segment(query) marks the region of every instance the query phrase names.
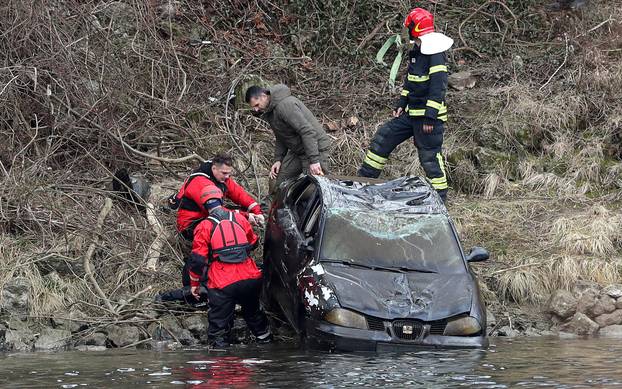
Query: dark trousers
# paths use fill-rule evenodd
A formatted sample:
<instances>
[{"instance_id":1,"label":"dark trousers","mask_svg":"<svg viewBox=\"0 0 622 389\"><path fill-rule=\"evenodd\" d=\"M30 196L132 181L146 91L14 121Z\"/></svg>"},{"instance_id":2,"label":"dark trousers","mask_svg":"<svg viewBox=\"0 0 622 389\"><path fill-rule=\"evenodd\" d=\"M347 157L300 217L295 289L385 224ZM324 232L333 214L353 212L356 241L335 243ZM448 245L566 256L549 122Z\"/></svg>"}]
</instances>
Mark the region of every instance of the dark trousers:
<instances>
[{"instance_id":1,"label":"dark trousers","mask_svg":"<svg viewBox=\"0 0 622 389\"><path fill-rule=\"evenodd\" d=\"M208 340L214 340L218 339L227 340L229 337L233 321L235 305L237 304L241 305L241 313L248 327L255 336L265 334L268 330L268 321L266 316L260 307L259 297L261 286L261 279L250 279L236 282L221 289L208 289L209 306L208 319L209 323L208 334Z\"/></svg>"},{"instance_id":2,"label":"dark trousers","mask_svg":"<svg viewBox=\"0 0 622 389\"><path fill-rule=\"evenodd\" d=\"M414 138L414 143L418 151L419 160L426 175L426 178L444 200L446 196L448 185L442 149L444 126L443 122L435 119L432 133L427 134L423 132L424 119L420 117L411 117L406 113L386 123L379 128L373 138L363 163L358 172L359 176L377 178L380 174L386 163L390 154L398 145L412 137Z\"/></svg>"}]
</instances>

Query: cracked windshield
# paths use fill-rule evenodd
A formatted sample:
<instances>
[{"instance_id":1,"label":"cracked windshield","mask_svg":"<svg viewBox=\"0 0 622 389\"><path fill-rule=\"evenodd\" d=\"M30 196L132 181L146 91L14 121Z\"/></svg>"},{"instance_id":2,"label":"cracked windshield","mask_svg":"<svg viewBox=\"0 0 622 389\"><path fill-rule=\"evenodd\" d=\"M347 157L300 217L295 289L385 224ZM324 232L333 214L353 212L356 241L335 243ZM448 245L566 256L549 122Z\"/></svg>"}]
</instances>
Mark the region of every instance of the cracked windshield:
<instances>
[{"instance_id":1,"label":"cracked windshield","mask_svg":"<svg viewBox=\"0 0 622 389\"><path fill-rule=\"evenodd\" d=\"M344 261L364 266L383 267L450 274L466 272L460 254L460 250L446 216L440 215L399 215L376 212L335 209L328 212L321 250L321 258L328 260Z\"/></svg>"}]
</instances>

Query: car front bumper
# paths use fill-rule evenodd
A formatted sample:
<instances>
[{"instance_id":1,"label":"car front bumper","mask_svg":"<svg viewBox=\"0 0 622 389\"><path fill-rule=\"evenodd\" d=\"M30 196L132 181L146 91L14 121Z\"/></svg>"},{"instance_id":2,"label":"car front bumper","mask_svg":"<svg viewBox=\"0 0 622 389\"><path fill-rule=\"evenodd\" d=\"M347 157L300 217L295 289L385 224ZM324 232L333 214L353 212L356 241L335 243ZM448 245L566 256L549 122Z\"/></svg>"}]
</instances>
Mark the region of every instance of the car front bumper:
<instances>
[{"instance_id":1,"label":"car front bumper","mask_svg":"<svg viewBox=\"0 0 622 389\"><path fill-rule=\"evenodd\" d=\"M425 334L415 340L403 340L395 337L384 331L365 330L338 326L322 321L306 319L306 327L307 343L312 347L328 350L343 351L391 351L427 348L431 347L440 348L488 348L488 338L484 336L448 336Z\"/></svg>"}]
</instances>

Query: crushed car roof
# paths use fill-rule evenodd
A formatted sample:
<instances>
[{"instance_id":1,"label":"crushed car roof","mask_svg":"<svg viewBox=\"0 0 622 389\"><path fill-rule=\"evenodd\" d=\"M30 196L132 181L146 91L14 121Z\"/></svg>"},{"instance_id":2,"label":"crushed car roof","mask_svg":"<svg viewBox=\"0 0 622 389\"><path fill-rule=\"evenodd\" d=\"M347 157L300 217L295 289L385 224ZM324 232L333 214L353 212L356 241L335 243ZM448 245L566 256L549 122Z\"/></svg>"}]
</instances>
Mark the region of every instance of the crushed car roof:
<instances>
[{"instance_id":1,"label":"crushed car roof","mask_svg":"<svg viewBox=\"0 0 622 389\"><path fill-rule=\"evenodd\" d=\"M333 208L342 208L375 210L406 213L425 214L442 214L447 215L447 210L437 193L422 177L403 177L388 181L369 179L363 177L313 176L320 186L325 206Z\"/></svg>"}]
</instances>

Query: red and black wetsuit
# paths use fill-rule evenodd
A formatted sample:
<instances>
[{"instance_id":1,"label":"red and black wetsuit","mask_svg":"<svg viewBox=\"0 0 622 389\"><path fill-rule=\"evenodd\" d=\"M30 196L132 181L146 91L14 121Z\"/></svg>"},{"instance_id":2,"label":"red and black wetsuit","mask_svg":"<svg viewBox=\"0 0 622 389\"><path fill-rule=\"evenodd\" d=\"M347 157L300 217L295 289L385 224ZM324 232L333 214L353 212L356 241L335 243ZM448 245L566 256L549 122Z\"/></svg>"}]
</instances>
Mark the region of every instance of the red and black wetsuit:
<instances>
[{"instance_id":1,"label":"red and black wetsuit","mask_svg":"<svg viewBox=\"0 0 622 389\"><path fill-rule=\"evenodd\" d=\"M239 303L242 307L242 314L250 330L257 336L268 334L268 324L266 316L260 309L259 300L262 274L249 254L250 250L256 245L258 238L247 219L239 213L231 212L221 207L219 214L215 218L213 211L210 217L200 222L195 229L192 251L189 263L190 285L195 288L207 279L209 306L209 319L208 339L227 339L230 333L235 305Z\"/></svg>"},{"instance_id":2,"label":"red and black wetsuit","mask_svg":"<svg viewBox=\"0 0 622 389\"><path fill-rule=\"evenodd\" d=\"M205 206L205 203L211 193L217 188L223 193L224 197L243 208L242 215L247 216L247 211L256 214L261 214L261 210L259 205L253 197L248 193L233 179L229 177L223 184L215 179L212 172L212 164L210 160L201 164L201 166L186 179L175 198L179 201L179 206L177 216L177 229L187 240L192 240L193 236L193 231L199 222L209 216L208 210Z\"/></svg>"}]
</instances>

